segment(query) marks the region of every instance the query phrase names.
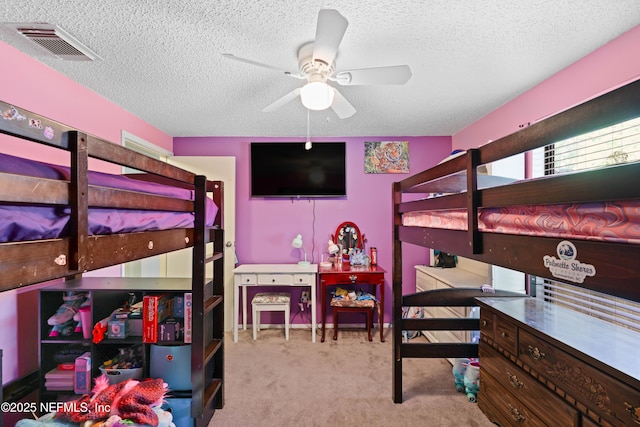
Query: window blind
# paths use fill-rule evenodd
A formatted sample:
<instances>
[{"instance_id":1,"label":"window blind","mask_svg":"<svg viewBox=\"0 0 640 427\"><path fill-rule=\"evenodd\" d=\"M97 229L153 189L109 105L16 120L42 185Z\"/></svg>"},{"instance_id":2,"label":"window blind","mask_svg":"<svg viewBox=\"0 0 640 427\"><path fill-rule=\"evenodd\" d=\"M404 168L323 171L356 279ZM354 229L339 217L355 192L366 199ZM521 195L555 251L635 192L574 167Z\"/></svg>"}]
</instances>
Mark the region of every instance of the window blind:
<instances>
[{"instance_id":1,"label":"window blind","mask_svg":"<svg viewBox=\"0 0 640 427\"><path fill-rule=\"evenodd\" d=\"M640 118L636 118L612 126L557 142L533 151L532 158L532 177L562 173L640 161ZM640 304L631 301L556 281L543 280L543 292L538 292L537 296L551 302L640 332Z\"/></svg>"},{"instance_id":2,"label":"window blind","mask_svg":"<svg viewBox=\"0 0 640 427\"><path fill-rule=\"evenodd\" d=\"M544 280L542 296L539 292L536 296L544 298L547 301L573 310L593 316L598 318L635 331L640 332L640 303L638 303L598 292L559 282Z\"/></svg>"}]
</instances>

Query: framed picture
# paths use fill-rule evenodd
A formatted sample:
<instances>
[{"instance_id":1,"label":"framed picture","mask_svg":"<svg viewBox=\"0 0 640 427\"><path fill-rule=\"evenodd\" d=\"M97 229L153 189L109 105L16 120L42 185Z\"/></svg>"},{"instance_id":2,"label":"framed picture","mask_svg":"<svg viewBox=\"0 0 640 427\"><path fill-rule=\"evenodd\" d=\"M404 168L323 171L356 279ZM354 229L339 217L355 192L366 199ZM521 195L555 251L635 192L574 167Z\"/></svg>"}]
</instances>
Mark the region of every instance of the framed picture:
<instances>
[{"instance_id":1,"label":"framed picture","mask_svg":"<svg viewBox=\"0 0 640 427\"><path fill-rule=\"evenodd\" d=\"M377 174L384 173L409 173L409 141L365 141L365 173Z\"/></svg>"}]
</instances>

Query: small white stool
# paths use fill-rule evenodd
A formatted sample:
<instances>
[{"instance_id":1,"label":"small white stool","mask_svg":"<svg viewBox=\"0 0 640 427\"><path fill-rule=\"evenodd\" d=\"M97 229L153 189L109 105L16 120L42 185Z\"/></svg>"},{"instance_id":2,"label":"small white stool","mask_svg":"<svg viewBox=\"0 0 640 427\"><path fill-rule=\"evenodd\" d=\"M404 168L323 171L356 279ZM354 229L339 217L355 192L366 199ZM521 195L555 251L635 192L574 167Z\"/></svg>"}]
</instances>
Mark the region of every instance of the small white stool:
<instances>
[{"instance_id":1,"label":"small white stool","mask_svg":"<svg viewBox=\"0 0 640 427\"><path fill-rule=\"evenodd\" d=\"M254 295L252 302L253 339L257 340L257 333L260 328L260 313L263 311L284 311L285 323L285 339L289 341L290 314L290 293L282 292L265 292Z\"/></svg>"}]
</instances>

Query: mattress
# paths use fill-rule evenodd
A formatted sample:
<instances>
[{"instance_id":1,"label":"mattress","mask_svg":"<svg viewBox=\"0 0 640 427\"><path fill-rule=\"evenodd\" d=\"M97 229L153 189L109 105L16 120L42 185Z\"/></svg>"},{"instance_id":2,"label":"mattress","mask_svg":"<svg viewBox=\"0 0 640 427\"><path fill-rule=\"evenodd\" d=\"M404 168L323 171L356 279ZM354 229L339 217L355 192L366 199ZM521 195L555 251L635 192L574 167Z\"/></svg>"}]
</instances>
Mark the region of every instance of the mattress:
<instances>
[{"instance_id":1,"label":"mattress","mask_svg":"<svg viewBox=\"0 0 640 427\"><path fill-rule=\"evenodd\" d=\"M0 204L0 242L10 242L56 238L68 235L70 208L62 206L44 206L8 205ZM193 212L176 212L148 210L89 208L89 235L99 235L145 231L151 231L193 227L194 217ZM108 174L91 170L88 174L88 184L170 197L194 201L194 191L186 189L132 179L125 176ZM67 167L29 160L0 153L0 172L50 179L63 180L70 180L70 171ZM219 209L212 200L206 198L206 224L211 227Z\"/></svg>"},{"instance_id":2,"label":"mattress","mask_svg":"<svg viewBox=\"0 0 640 427\"><path fill-rule=\"evenodd\" d=\"M635 200L612 202L514 206L499 208L482 208L478 210L478 231L495 233L551 237L640 244L640 200ZM408 226L463 230L467 230L467 213L465 209L426 211L416 211L403 214L403 225Z\"/></svg>"}]
</instances>

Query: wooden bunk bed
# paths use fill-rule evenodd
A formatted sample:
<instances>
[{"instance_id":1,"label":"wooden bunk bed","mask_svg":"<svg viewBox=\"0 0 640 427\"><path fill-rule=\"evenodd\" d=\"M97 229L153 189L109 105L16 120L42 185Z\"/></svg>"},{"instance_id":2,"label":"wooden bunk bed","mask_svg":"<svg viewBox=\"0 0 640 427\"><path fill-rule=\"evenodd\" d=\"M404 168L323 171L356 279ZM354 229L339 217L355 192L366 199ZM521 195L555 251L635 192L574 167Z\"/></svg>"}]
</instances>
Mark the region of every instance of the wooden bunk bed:
<instances>
[{"instance_id":1,"label":"wooden bunk bed","mask_svg":"<svg viewBox=\"0 0 640 427\"><path fill-rule=\"evenodd\" d=\"M402 359L407 358L482 356L496 360L496 353L509 359L527 372L539 369L548 376L539 380L579 408L573 425L622 425L640 422L640 373L634 369L620 368L619 357L634 365L634 356L619 354L632 348L613 346L617 355L605 355L583 343L575 343L554 324L561 317L573 318L580 315L557 313L558 308L526 296L506 300L471 290L449 293L436 291L408 294L403 293L402 260L403 243L433 248L548 279L562 281L633 301L640 301L639 275L640 241L638 233L638 213L640 163L620 164L599 169L517 181L479 174L477 167L640 116L640 81L636 81L572 108L476 149L470 149L463 154L394 184L393 191L394 218L393 277L393 401L402 403ZM527 334L534 334L594 368L593 374L605 372L622 384L631 395L627 397L625 411L590 401L568 385L560 386L548 378L550 368L533 368L524 359L520 345ZM480 345L440 346L402 342L402 330L479 329L481 333ZM481 305L481 319L463 319L466 323L449 323L452 319L402 319L402 307L425 305ZM528 228L530 216L548 210L577 214L560 227L550 230ZM602 219L602 227L581 227L586 235L573 234L582 226L575 222L580 209L585 206L619 213L610 221ZM482 399L482 380L480 398L481 409L495 422L505 424L523 421L514 415L507 421L489 398ZM513 330L504 329L498 334L500 318ZM623 335L632 342L640 337L630 332ZM500 336L513 338L514 342L500 344ZM602 342L609 343L610 337L597 337ZM481 377L493 378L481 368ZM493 388L494 384L487 380L485 388ZM446 216L452 212L457 216L452 220ZM509 225L509 214L516 219ZM416 200L416 194L422 194L424 198ZM615 393L609 389L609 401ZM590 319L580 319L587 325Z\"/></svg>"},{"instance_id":2,"label":"wooden bunk bed","mask_svg":"<svg viewBox=\"0 0 640 427\"><path fill-rule=\"evenodd\" d=\"M190 413L197 426L207 426L216 409L223 408L223 318L223 183L200 176L93 136L7 103L0 102L0 132L15 139L18 144L25 140L65 150L69 153L69 167L60 167L3 155L0 163L0 221L11 217L12 224L1 227L0 248L0 292L58 279L53 285L60 296L65 290L88 291L104 299L92 302L93 322L116 307L106 307L113 299L111 292L137 292L140 296L164 291L190 292L193 297L193 339L191 345L191 391L173 396L191 398ZM104 278L82 277L85 272L174 251L192 247L192 276L187 279ZM64 215L63 224L58 224L53 236L44 231L43 237L33 238L33 230L20 232L17 223L31 215L30 206ZM40 377L44 379L43 364L48 350L69 342L79 342L95 355L100 347L81 336L59 341L46 339L46 320L40 319ZM89 157L141 171L128 177L99 173L89 170ZM110 228L113 224L101 224L94 215L109 217L116 214L126 216L132 213L142 214L143 219L135 218L136 227ZM146 345L144 375L149 376L149 351ZM53 304L45 301L42 291L51 289L45 286L40 292L40 307ZM97 359L93 363L92 378L99 375ZM142 345L142 338L125 341ZM45 389L41 386L41 399L52 399L42 395ZM47 218L33 221L44 224Z\"/></svg>"}]
</instances>

